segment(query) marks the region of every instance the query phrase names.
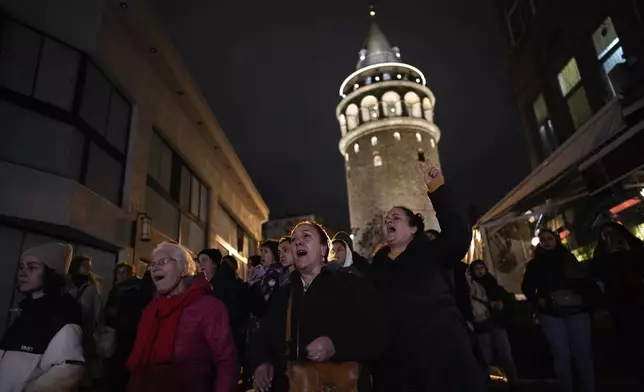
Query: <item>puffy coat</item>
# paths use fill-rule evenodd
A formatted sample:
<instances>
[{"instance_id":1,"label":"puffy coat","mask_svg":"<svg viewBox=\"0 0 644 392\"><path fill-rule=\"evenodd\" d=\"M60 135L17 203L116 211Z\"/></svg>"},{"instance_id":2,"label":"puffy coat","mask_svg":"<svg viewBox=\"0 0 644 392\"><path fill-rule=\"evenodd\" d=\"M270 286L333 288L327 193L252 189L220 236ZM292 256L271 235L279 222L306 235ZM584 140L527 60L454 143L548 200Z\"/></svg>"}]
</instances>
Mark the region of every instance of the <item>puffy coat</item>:
<instances>
[{"instance_id":1,"label":"puffy coat","mask_svg":"<svg viewBox=\"0 0 644 392\"><path fill-rule=\"evenodd\" d=\"M173 359L171 363L150 366L143 372L132 372L128 392L174 392L181 391L204 392L231 392L237 383L238 368L234 342L230 329L228 313L224 304L212 295L205 295L184 308L181 314L175 337ZM205 279L195 279L188 290L201 284L209 284ZM144 311L144 315L150 309L151 303Z\"/></svg>"},{"instance_id":2,"label":"puffy coat","mask_svg":"<svg viewBox=\"0 0 644 392\"><path fill-rule=\"evenodd\" d=\"M64 392L76 390L84 372L84 361L82 343L81 317L79 305L68 294L62 296L46 295L38 299L27 298L20 303L20 315L6 332L0 344L0 392Z\"/></svg>"}]
</instances>

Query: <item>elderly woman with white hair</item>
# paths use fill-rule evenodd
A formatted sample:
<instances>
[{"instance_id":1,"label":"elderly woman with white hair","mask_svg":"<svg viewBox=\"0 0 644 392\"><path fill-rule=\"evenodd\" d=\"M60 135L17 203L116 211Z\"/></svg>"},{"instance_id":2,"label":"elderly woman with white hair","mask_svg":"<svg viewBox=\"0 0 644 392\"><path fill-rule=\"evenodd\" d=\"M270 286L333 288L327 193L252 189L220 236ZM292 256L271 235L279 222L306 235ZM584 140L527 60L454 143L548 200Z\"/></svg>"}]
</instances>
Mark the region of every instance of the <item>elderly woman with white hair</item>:
<instances>
[{"instance_id":1,"label":"elderly woman with white hair","mask_svg":"<svg viewBox=\"0 0 644 392\"><path fill-rule=\"evenodd\" d=\"M186 248L174 243L163 242L153 250L149 269L158 294L145 309L138 327L137 336L133 350L128 360L128 367L133 372L127 391L136 392L157 392L187 390L197 392L230 392L234 390L237 379L237 358L225 305L209 293L211 289L208 281L201 275L194 277L196 265Z\"/></svg>"}]
</instances>

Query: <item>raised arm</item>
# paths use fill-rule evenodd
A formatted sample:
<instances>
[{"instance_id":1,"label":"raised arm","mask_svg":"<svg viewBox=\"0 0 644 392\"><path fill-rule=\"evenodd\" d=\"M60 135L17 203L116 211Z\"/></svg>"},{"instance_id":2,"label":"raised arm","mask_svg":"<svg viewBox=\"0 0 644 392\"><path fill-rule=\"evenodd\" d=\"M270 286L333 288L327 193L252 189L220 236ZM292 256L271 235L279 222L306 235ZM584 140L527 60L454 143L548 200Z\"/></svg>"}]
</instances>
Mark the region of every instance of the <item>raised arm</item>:
<instances>
[{"instance_id":1,"label":"raised arm","mask_svg":"<svg viewBox=\"0 0 644 392\"><path fill-rule=\"evenodd\" d=\"M443 249L442 252L444 256L442 262L453 268L463 257L467 252L471 242L472 234L468 219L467 211L463 206L458 196L445 181L442 172L436 167L430 164L421 164L421 169L423 173L428 192L428 196L436 213L436 216L440 225L441 231L440 235L437 239Z\"/></svg>"}]
</instances>

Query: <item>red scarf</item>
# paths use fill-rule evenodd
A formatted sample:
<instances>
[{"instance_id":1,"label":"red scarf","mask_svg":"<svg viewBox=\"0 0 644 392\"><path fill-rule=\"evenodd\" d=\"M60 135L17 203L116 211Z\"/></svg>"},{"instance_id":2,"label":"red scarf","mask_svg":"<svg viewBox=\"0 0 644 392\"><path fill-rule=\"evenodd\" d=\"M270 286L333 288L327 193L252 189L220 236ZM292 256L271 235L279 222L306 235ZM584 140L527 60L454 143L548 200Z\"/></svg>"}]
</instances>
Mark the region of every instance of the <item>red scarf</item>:
<instances>
[{"instance_id":1,"label":"red scarf","mask_svg":"<svg viewBox=\"0 0 644 392\"><path fill-rule=\"evenodd\" d=\"M133 372L140 371L151 365L172 363L175 341L178 327L183 309L195 302L212 290L207 280L200 275L193 282L186 291L176 296L167 298L163 297L154 298L150 304L145 308L138 326L136 340L132 351L127 363L128 368Z\"/></svg>"}]
</instances>

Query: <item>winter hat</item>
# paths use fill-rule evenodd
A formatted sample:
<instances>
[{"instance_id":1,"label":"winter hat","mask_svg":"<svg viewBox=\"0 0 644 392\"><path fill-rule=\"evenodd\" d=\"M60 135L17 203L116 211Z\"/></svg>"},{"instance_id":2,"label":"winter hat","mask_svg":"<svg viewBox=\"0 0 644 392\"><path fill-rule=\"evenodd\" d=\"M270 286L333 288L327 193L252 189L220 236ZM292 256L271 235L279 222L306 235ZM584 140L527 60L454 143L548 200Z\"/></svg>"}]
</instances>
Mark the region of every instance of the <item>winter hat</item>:
<instances>
[{"instance_id":1,"label":"winter hat","mask_svg":"<svg viewBox=\"0 0 644 392\"><path fill-rule=\"evenodd\" d=\"M207 256L211 259L214 265L218 266L221 262L223 257L221 251L217 249L211 248L213 249L205 249L200 252L199 252L198 256L202 254L206 255Z\"/></svg>"},{"instance_id":2,"label":"winter hat","mask_svg":"<svg viewBox=\"0 0 644 392\"><path fill-rule=\"evenodd\" d=\"M21 258L30 255L36 258L46 266L52 269L55 273L64 278L66 276L67 270L71 261L73 250L72 246L68 244L58 243L46 243L29 249L22 254Z\"/></svg>"},{"instance_id":3,"label":"winter hat","mask_svg":"<svg viewBox=\"0 0 644 392\"><path fill-rule=\"evenodd\" d=\"M350 251L353 252L353 241L351 238L350 234L346 233L347 232L340 231L333 237L332 241L339 240L344 241L348 246Z\"/></svg>"}]
</instances>

